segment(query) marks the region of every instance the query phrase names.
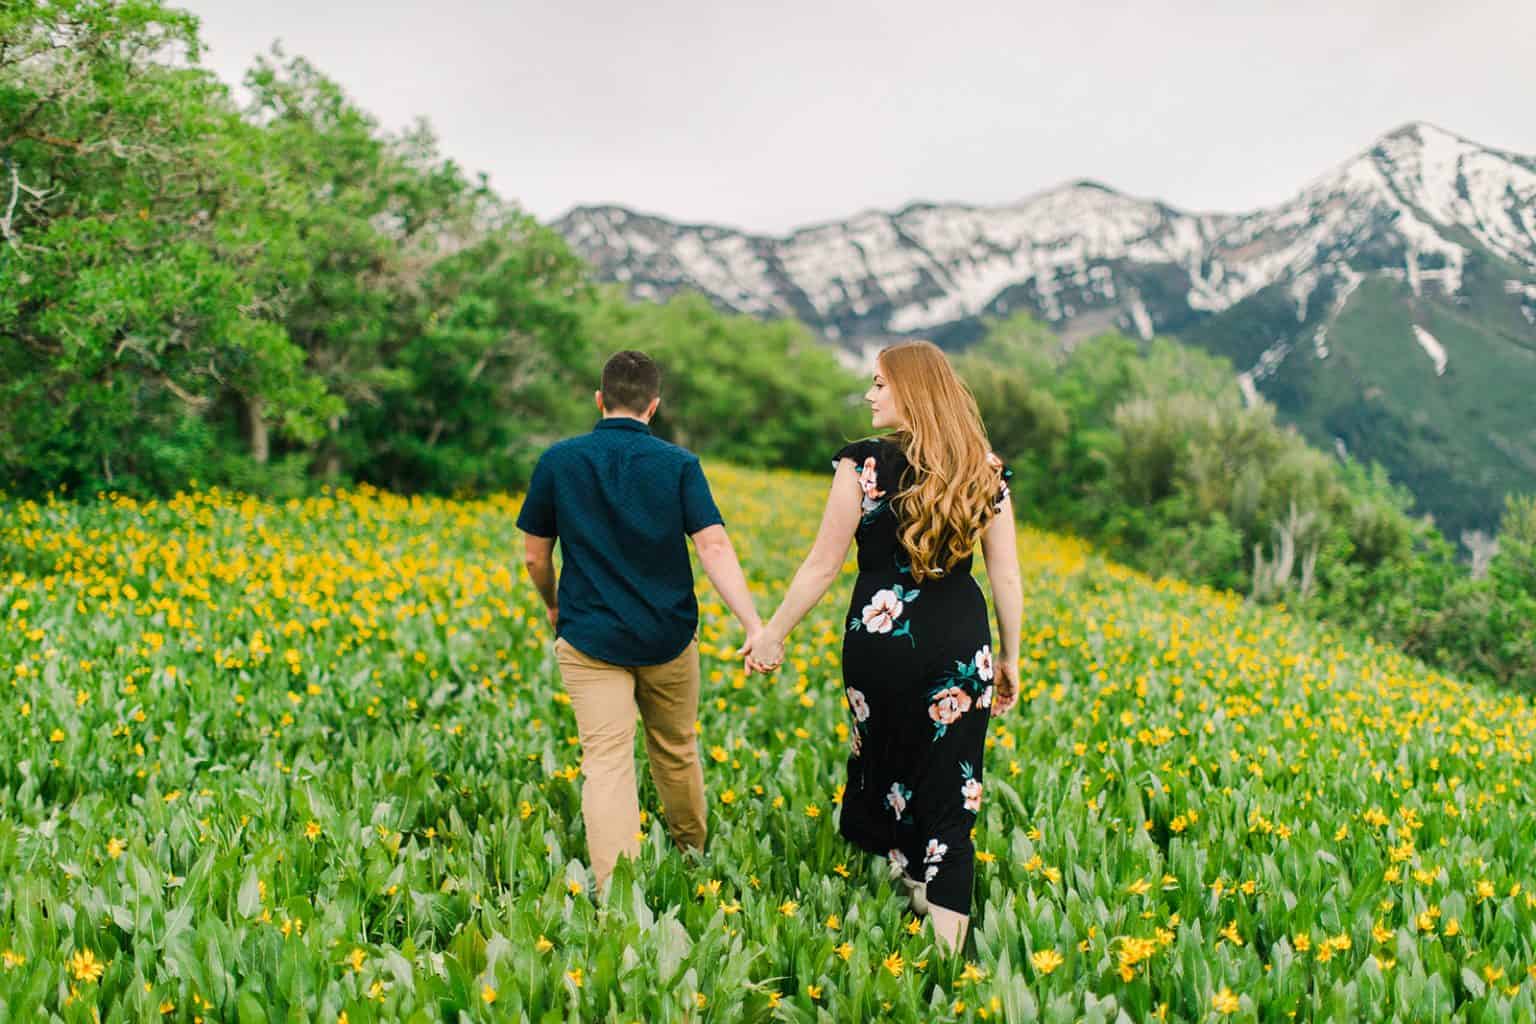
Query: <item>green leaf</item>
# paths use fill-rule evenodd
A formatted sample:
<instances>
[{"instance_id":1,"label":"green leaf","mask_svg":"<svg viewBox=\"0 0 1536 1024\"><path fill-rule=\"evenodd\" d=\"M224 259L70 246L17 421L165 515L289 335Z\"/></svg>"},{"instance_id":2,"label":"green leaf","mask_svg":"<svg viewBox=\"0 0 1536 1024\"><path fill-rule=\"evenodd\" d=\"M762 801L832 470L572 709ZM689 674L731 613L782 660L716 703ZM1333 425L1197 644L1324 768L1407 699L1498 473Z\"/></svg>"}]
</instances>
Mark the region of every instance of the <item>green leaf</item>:
<instances>
[{"instance_id":1,"label":"green leaf","mask_svg":"<svg viewBox=\"0 0 1536 1024\"><path fill-rule=\"evenodd\" d=\"M260 899L259 878L254 867L249 869L239 891L237 901L237 911L242 917L251 918L260 912Z\"/></svg>"}]
</instances>

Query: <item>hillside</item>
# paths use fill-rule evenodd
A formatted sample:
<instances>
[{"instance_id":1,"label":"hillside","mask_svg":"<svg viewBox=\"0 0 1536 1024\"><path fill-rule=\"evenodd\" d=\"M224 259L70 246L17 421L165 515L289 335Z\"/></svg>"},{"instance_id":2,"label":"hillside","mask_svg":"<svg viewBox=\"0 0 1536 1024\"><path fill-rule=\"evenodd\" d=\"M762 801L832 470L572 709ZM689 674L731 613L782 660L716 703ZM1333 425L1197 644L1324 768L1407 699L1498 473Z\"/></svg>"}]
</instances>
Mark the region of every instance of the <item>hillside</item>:
<instances>
[{"instance_id":1,"label":"hillside","mask_svg":"<svg viewBox=\"0 0 1536 1024\"><path fill-rule=\"evenodd\" d=\"M160 502L7 503L0 531L0 672L12 685L0 736L13 754L0 769L0 865L19 897L5 904L0 1000L11 1016L244 1019L373 1020L543 1017L678 1019L1112 1020L1311 1019L1530 1019L1536 1015L1536 851L1530 703L1449 680L1374 644L1236 598L1118 569L1070 539L1021 531L1026 590L1021 706L992 725L976 839L980 857L976 941L966 962L944 963L877 861L845 846L835 824L849 726L837 669L848 572L799 631L777 678L744 677L730 653L740 638L702 583L705 686L699 724L712 810L710 853L699 863L668 853L648 781L649 840L602 911L584 894L578 745L532 586L514 572L516 500L405 499L365 489L280 504L211 491ZM763 609L781 593L816 529L826 478L708 466L708 473Z\"/></svg>"}]
</instances>

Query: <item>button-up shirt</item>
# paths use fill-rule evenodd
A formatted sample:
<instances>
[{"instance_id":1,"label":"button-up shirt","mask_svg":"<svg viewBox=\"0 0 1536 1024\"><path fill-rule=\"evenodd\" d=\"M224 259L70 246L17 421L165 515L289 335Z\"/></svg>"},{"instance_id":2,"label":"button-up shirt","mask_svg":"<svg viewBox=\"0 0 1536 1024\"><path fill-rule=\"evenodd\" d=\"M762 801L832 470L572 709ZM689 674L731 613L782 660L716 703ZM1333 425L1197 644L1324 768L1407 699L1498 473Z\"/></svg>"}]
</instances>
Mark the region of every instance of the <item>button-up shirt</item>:
<instances>
[{"instance_id":1,"label":"button-up shirt","mask_svg":"<svg viewBox=\"0 0 1536 1024\"><path fill-rule=\"evenodd\" d=\"M695 637L698 614L686 537L722 520L695 454L655 437L644 421L615 415L598 421L592 432L562 441L547 449L537 463L516 525L525 533L558 540L562 561L558 587L558 635L587 656L623 666L659 664L677 657Z\"/></svg>"}]
</instances>

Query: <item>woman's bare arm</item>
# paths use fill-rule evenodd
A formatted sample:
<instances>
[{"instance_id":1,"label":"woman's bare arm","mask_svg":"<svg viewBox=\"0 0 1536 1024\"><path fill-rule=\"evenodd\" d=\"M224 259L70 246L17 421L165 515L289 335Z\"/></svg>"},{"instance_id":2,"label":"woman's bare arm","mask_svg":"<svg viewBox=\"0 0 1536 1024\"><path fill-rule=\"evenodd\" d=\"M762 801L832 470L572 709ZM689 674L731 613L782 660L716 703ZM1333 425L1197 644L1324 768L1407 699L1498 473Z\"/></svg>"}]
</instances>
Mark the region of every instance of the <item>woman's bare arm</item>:
<instances>
[{"instance_id":1,"label":"woman's bare arm","mask_svg":"<svg viewBox=\"0 0 1536 1024\"><path fill-rule=\"evenodd\" d=\"M997 511L983 531L982 548L998 623L1000 649L997 660L999 681L995 713L1004 714L1017 698L1018 667L1021 623L1023 608L1022 583L1017 549L1016 526L1010 497L1005 497Z\"/></svg>"},{"instance_id":2,"label":"woman's bare arm","mask_svg":"<svg viewBox=\"0 0 1536 1024\"><path fill-rule=\"evenodd\" d=\"M776 665L782 658L782 645L787 636L824 595L840 571L859 523L862 494L853 462L846 458L839 460L819 529L810 551L797 571L779 607L765 627L755 651L753 660L763 666Z\"/></svg>"}]
</instances>

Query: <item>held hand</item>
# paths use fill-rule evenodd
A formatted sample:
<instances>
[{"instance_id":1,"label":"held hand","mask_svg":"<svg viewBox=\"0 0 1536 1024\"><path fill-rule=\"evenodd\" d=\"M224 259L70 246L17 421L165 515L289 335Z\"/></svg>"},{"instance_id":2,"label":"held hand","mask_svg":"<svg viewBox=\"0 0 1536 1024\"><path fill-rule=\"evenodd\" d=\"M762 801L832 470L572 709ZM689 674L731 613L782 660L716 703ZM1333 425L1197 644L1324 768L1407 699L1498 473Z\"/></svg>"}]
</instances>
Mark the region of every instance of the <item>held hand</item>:
<instances>
[{"instance_id":1,"label":"held hand","mask_svg":"<svg viewBox=\"0 0 1536 1024\"><path fill-rule=\"evenodd\" d=\"M557 605L555 606L549 606L546 611L548 621L552 629L558 629L558 624L559 610Z\"/></svg>"},{"instance_id":2,"label":"held hand","mask_svg":"<svg viewBox=\"0 0 1536 1024\"><path fill-rule=\"evenodd\" d=\"M996 669L994 678L995 692L993 700L992 715L996 718L1006 714L1017 703L1019 686L1019 673L1016 659L999 658L995 664Z\"/></svg>"},{"instance_id":3,"label":"held hand","mask_svg":"<svg viewBox=\"0 0 1536 1024\"><path fill-rule=\"evenodd\" d=\"M769 637L764 637L758 643L748 661L750 667L754 670L766 674L770 674L778 670L784 659L783 641Z\"/></svg>"},{"instance_id":4,"label":"held hand","mask_svg":"<svg viewBox=\"0 0 1536 1024\"><path fill-rule=\"evenodd\" d=\"M764 627L749 633L748 639L737 652L745 657L746 666L749 672L769 673L777 669L783 660L783 640L772 635Z\"/></svg>"}]
</instances>

